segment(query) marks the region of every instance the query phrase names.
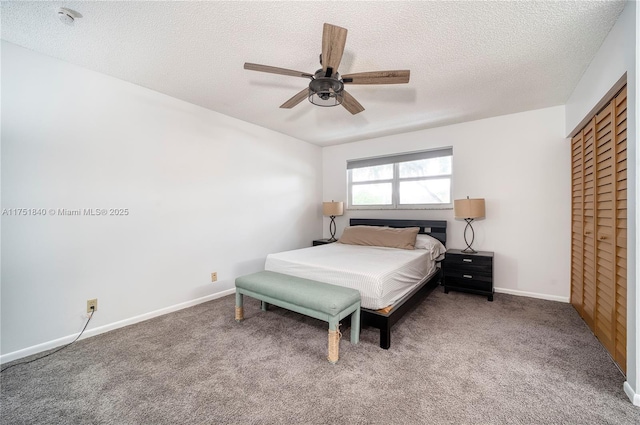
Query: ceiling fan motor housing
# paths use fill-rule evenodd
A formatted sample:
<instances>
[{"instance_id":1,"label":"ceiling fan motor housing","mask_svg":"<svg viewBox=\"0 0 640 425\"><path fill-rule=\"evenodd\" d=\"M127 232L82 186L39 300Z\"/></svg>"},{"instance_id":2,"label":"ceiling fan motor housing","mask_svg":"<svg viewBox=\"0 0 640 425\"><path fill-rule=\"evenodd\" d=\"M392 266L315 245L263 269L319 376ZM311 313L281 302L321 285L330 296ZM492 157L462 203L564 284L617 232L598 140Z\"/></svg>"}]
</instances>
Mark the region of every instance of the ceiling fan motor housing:
<instances>
[{"instance_id":1,"label":"ceiling fan motor housing","mask_svg":"<svg viewBox=\"0 0 640 425\"><path fill-rule=\"evenodd\" d=\"M320 106L332 106L341 105L343 98L344 83L337 72L330 77L326 77L325 71L320 68L315 74L309 85L309 101L314 104Z\"/></svg>"}]
</instances>

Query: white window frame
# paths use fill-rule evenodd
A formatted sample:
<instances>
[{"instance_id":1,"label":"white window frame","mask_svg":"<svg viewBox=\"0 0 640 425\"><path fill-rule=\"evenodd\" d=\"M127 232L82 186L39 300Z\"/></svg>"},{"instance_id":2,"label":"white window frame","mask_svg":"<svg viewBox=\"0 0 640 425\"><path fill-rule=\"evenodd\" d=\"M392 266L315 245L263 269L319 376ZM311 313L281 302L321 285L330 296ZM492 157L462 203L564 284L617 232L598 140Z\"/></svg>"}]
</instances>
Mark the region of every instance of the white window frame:
<instances>
[{"instance_id":1,"label":"white window frame","mask_svg":"<svg viewBox=\"0 0 640 425\"><path fill-rule=\"evenodd\" d=\"M352 210L399 210L422 209L453 209L452 191L453 181L453 160L452 165L451 174L432 176L400 178L399 171L399 163L436 157L449 156L453 157L453 147L445 147L436 149L360 159L347 161L347 209ZM437 180L435 179L450 178L449 195L450 203L446 204L400 204L400 183L410 181ZM392 189L391 204L387 205L383 204L373 205L352 205L352 190L354 185L374 184L375 183L391 183ZM362 168L377 165L387 165L393 163L393 175L392 179L353 182L351 169Z\"/></svg>"}]
</instances>

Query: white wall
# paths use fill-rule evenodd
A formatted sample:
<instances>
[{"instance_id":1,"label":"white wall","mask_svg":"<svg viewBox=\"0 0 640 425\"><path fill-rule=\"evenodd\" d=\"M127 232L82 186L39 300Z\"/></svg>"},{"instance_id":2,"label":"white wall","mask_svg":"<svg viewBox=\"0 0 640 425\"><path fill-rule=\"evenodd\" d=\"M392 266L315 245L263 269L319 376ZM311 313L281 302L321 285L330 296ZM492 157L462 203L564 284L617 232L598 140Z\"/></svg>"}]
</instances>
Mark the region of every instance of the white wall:
<instances>
[{"instance_id":1,"label":"white wall","mask_svg":"<svg viewBox=\"0 0 640 425\"><path fill-rule=\"evenodd\" d=\"M129 208L128 216L2 216L1 350L4 362L63 342L82 328L87 299L98 298L98 310L89 327L107 329L158 310L205 299L233 288L235 276L261 270L267 253L306 246L321 235L321 148L166 96L158 93L2 42L2 208L68 208ZM218 271L218 283L209 282L212 271Z\"/></svg>"},{"instance_id":2,"label":"white wall","mask_svg":"<svg viewBox=\"0 0 640 425\"><path fill-rule=\"evenodd\" d=\"M636 51L637 30L640 23L640 13L635 2L629 1L620 16L578 84L566 105L566 132L571 132L620 78L627 72L627 109L628 201L628 229L627 252L628 279L627 286L627 380L625 390L635 404L640 405L640 339L637 334L640 329L640 316L637 309L640 304L640 293L638 289L639 264L637 258L640 240L640 231L638 227L639 211L637 207L639 184L638 168L639 164L637 130L637 109L638 99L637 94Z\"/></svg>"},{"instance_id":3,"label":"white wall","mask_svg":"<svg viewBox=\"0 0 640 425\"><path fill-rule=\"evenodd\" d=\"M625 73L634 69L634 59L635 55L632 50L634 46L635 10L635 2L628 2L617 21L593 59L566 103L566 135L569 135L590 112L593 107L598 103Z\"/></svg>"},{"instance_id":4,"label":"white wall","mask_svg":"<svg viewBox=\"0 0 640 425\"><path fill-rule=\"evenodd\" d=\"M486 219L474 222L475 236L474 249L495 251L495 286L498 291L564 301L568 301L570 293L570 144L564 137L564 106L527 112L323 148L323 200L346 200L346 160L442 147L453 146L453 160L454 174L453 189L454 199L466 197L483 197L486 201ZM392 211L351 210L336 219L339 235L350 218L395 218L446 219L448 223L448 248L464 248L463 232L465 223L454 219L453 210L414 210ZM323 232L328 237L328 222L325 218Z\"/></svg>"}]
</instances>

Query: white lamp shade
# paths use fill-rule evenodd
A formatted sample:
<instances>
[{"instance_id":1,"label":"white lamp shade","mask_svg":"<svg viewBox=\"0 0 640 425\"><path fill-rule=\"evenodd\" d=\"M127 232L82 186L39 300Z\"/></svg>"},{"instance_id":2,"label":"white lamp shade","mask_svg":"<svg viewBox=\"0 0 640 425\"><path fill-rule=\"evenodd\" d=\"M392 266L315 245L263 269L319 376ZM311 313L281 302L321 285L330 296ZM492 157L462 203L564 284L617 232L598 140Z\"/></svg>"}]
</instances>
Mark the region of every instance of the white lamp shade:
<instances>
[{"instance_id":1,"label":"white lamp shade","mask_svg":"<svg viewBox=\"0 0 640 425\"><path fill-rule=\"evenodd\" d=\"M454 212L455 218L459 219L474 218L481 218L485 217L485 200L482 198L477 199L473 199L465 198L467 199L454 200Z\"/></svg>"},{"instance_id":2,"label":"white lamp shade","mask_svg":"<svg viewBox=\"0 0 640 425\"><path fill-rule=\"evenodd\" d=\"M329 202L323 202L323 215L326 216L339 216L343 215L343 202L336 202L333 201Z\"/></svg>"}]
</instances>

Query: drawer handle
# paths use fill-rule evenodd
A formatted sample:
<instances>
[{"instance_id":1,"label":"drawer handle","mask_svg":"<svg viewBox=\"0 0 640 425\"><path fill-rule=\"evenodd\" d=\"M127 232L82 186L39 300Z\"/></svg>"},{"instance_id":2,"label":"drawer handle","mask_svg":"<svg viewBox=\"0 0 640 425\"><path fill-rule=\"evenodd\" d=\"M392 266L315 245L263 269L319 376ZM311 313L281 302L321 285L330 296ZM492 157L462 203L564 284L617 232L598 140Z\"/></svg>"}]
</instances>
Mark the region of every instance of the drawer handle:
<instances>
[{"instance_id":1,"label":"drawer handle","mask_svg":"<svg viewBox=\"0 0 640 425\"><path fill-rule=\"evenodd\" d=\"M471 263L473 260L471 259L465 258L464 257L463 262L467 262Z\"/></svg>"},{"instance_id":2,"label":"drawer handle","mask_svg":"<svg viewBox=\"0 0 640 425\"><path fill-rule=\"evenodd\" d=\"M473 277L470 275L463 275L464 278L472 279Z\"/></svg>"}]
</instances>

